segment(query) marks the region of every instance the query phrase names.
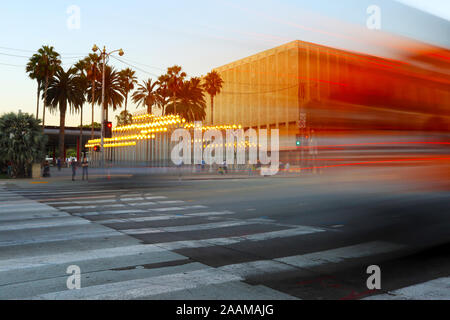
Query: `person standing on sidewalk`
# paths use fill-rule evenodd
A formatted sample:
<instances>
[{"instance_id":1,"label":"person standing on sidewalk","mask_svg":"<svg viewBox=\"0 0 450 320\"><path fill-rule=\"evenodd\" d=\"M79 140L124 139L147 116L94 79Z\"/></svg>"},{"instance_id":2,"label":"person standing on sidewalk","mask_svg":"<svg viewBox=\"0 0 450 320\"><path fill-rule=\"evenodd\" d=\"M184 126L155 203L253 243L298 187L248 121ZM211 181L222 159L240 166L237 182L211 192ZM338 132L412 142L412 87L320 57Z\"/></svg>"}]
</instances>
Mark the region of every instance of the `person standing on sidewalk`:
<instances>
[{"instance_id":1,"label":"person standing on sidewalk","mask_svg":"<svg viewBox=\"0 0 450 320\"><path fill-rule=\"evenodd\" d=\"M86 157L84 157L82 164L82 178L83 182L85 180L85 176L86 176L86 180L88 180L88 162Z\"/></svg>"},{"instance_id":2,"label":"person standing on sidewalk","mask_svg":"<svg viewBox=\"0 0 450 320\"><path fill-rule=\"evenodd\" d=\"M77 168L77 164L78 165L76 160L74 158L72 162L71 161L72 173L72 181L75 181L76 172Z\"/></svg>"}]
</instances>

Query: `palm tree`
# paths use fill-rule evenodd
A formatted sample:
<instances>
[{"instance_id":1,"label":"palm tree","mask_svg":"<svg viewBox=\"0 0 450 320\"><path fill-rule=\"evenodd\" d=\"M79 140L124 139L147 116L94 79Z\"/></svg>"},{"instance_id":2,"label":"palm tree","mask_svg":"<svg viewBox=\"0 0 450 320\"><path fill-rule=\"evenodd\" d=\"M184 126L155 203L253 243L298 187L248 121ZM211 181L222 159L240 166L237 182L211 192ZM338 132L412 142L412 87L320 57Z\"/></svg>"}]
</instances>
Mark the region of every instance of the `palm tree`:
<instances>
[{"instance_id":1,"label":"palm tree","mask_svg":"<svg viewBox=\"0 0 450 320\"><path fill-rule=\"evenodd\" d=\"M124 110L118 115L116 115L117 125L118 126L128 125L132 123L132 114L130 113L126 110Z\"/></svg>"},{"instance_id":2,"label":"palm tree","mask_svg":"<svg viewBox=\"0 0 450 320\"><path fill-rule=\"evenodd\" d=\"M99 68L100 58L97 54L89 54L88 56L78 62L75 66L81 74L83 74L91 85L87 87L87 93L86 93L88 100L92 105L91 124L91 139L95 138L94 137L94 121L95 99L95 94L96 82L99 82L101 79L101 73Z\"/></svg>"},{"instance_id":3,"label":"palm tree","mask_svg":"<svg viewBox=\"0 0 450 320\"><path fill-rule=\"evenodd\" d=\"M211 103L211 125L215 124L214 123L214 111L213 107L214 105L214 97L221 92L221 90L223 86L223 81L219 73L213 70L206 75L204 79L204 88L206 92L210 95Z\"/></svg>"},{"instance_id":4,"label":"palm tree","mask_svg":"<svg viewBox=\"0 0 450 320\"><path fill-rule=\"evenodd\" d=\"M189 81L184 81L181 86L179 90L177 99L176 103L177 113L178 114L189 122L200 121L204 120L206 115L206 103L202 86L200 78L193 78ZM173 102L168 105L166 110L167 114L175 114L175 106Z\"/></svg>"},{"instance_id":5,"label":"palm tree","mask_svg":"<svg viewBox=\"0 0 450 320\"><path fill-rule=\"evenodd\" d=\"M89 80L87 79L88 65L86 59L82 59L84 60L79 60L74 66L73 68L78 75L79 79L79 83L84 95L87 96L89 92L88 87ZM80 114L80 131L79 142L78 153L80 156L83 149L83 106L82 104L79 108ZM77 160L80 161L79 157Z\"/></svg>"},{"instance_id":6,"label":"palm tree","mask_svg":"<svg viewBox=\"0 0 450 320\"><path fill-rule=\"evenodd\" d=\"M183 82L186 77L187 76L185 72L182 72L182 67L180 66L176 65L168 68L167 73L168 80L167 82L169 91L170 91L172 95L172 99L173 109L174 114L177 114L177 110L176 105L177 95L181 89L182 85L183 87Z\"/></svg>"},{"instance_id":7,"label":"palm tree","mask_svg":"<svg viewBox=\"0 0 450 320\"><path fill-rule=\"evenodd\" d=\"M166 108L169 103L170 98L171 94L168 88L169 76L167 75L161 75L158 79L157 83L158 87L157 91L156 89L157 95L157 99L156 104L160 107L162 111L162 115L166 115Z\"/></svg>"},{"instance_id":8,"label":"palm tree","mask_svg":"<svg viewBox=\"0 0 450 320\"><path fill-rule=\"evenodd\" d=\"M138 89L134 92L132 96L133 102L140 106L141 104L147 107L147 113L150 114L152 113L152 106L156 104L158 99L158 95L155 89L158 84L157 82L153 82L149 78L147 81L143 81L143 84L139 84Z\"/></svg>"},{"instance_id":9,"label":"palm tree","mask_svg":"<svg viewBox=\"0 0 450 320\"><path fill-rule=\"evenodd\" d=\"M39 108L40 94L42 90L42 84L44 80L43 78L44 78L41 72L39 62L41 60L39 56L37 55L33 55L29 60L26 67L26 71L31 79L36 80L37 82L37 104L36 119L40 118L39 117Z\"/></svg>"},{"instance_id":10,"label":"palm tree","mask_svg":"<svg viewBox=\"0 0 450 320\"><path fill-rule=\"evenodd\" d=\"M111 106L114 112L115 111L122 106L124 99L125 94L121 84L120 77L119 73L111 66L105 66L105 81L104 85L105 89L105 100L104 111L106 114L105 121L108 121L108 111ZM102 86L96 86L94 90L95 95L94 97L94 101L101 105L102 101Z\"/></svg>"},{"instance_id":11,"label":"palm tree","mask_svg":"<svg viewBox=\"0 0 450 320\"><path fill-rule=\"evenodd\" d=\"M50 106L52 111L55 111L59 109L60 115L59 149L59 157L64 160L64 152L65 124L66 113L69 106L69 111L73 112L82 106L85 101L82 79L76 74L76 69L72 68L66 72L60 67L56 72L54 77L49 84L46 104Z\"/></svg>"},{"instance_id":12,"label":"palm tree","mask_svg":"<svg viewBox=\"0 0 450 320\"><path fill-rule=\"evenodd\" d=\"M31 57L29 62L30 66L30 71L35 65L36 71L35 76L41 78L44 84L44 96L43 119L43 127L45 127L45 110L47 98L47 90L49 86L49 83L55 73L58 69L61 63L60 56L54 49L54 47L50 46L44 46L38 50L38 52Z\"/></svg>"},{"instance_id":13,"label":"palm tree","mask_svg":"<svg viewBox=\"0 0 450 320\"><path fill-rule=\"evenodd\" d=\"M135 84L137 84L137 78L135 75L135 71L129 68L128 68L119 72L121 83L124 91L125 97L125 111L127 110L128 96L131 91L135 89Z\"/></svg>"}]
</instances>

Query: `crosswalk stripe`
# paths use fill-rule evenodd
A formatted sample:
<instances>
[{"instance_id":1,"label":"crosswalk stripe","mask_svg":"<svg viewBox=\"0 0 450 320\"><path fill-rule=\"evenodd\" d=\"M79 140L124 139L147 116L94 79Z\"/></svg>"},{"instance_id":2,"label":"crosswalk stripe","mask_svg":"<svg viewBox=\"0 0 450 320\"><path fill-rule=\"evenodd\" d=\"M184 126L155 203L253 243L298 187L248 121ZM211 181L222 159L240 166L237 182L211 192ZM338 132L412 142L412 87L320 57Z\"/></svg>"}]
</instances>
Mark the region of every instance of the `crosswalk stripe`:
<instances>
[{"instance_id":1,"label":"crosswalk stripe","mask_svg":"<svg viewBox=\"0 0 450 320\"><path fill-rule=\"evenodd\" d=\"M302 255L273 259L276 261L302 268L316 267L317 266L330 263L337 263L346 259L357 258L390 252L400 250L406 246L397 244L379 241L375 241L341 248L334 249Z\"/></svg>"},{"instance_id":2,"label":"crosswalk stripe","mask_svg":"<svg viewBox=\"0 0 450 320\"><path fill-rule=\"evenodd\" d=\"M320 232L324 232L326 230L305 226L297 226L296 228L277 231L258 233L244 236L234 237L211 238L199 240L189 240L170 242L162 243L158 243L158 246L162 247L168 250L177 250L191 248L202 248L206 247L230 245L237 244L246 241L262 241L283 238L298 236Z\"/></svg>"},{"instance_id":3,"label":"crosswalk stripe","mask_svg":"<svg viewBox=\"0 0 450 320\"><path fill-rule=\"evenodd\" d=\"M73 226L78 225L89 224L92 223L84 219L76 218L68 216L70 217L58 218L41 219L43 218L22 221L20 222L15 221L6 223L4 221L0 227L0 232L5 231L21 230L41 228L57 227L66 226Z\"/></svg>"},{"instance_id":4,"label":"crosswalk stripe","mask_svg":"<svg viewBox=\"0 0 450 320\"><path fill-rule=\"evenodd\" d=\"M450 300L450 277L443 277L426 282L391 291L386 294L376 295L365 298L362 300Z\"/></svg>"},{"instance_id":5,"label":"crosswalk stripe","mask_svg":"<svg viewBox=\"0 0 450 320\"><path fill-rule=\"evenodd\" d=\"M180 232L197 231L214 229L230 227L241 226L255 224L254 222L240 221L227 221L223 222L212 223L192 225L183 226L169 227L147 228L143 229L139 229L119 230L122 232L128 234L146 234L168 232Z\"/></svg>"},{"instance_id":6,"label":"crosswalk stripe","mask_svg":"<svg viewBox=\"0 0 450 320\"><path fill-rule=\"evenodd\" d=\"M147 253L166 251L163 249L151 244L148 245L140 245L112 248L98 249L85 251L67 252L51 255L46 255L5 260L0 260L0 272L22 269L33 268L55 264L64 264L79 261L98 259L112 258L120 256L137 255Z\"/></svg>"},{"instance_id":7,"label":"crosswalk stripe","mask_svg":"<svg viewBox=\"0 0 450 320\"><path fill-rule=\"evenodd\" d=\"M88 209L95 209L99 207L106 208L114 208L125 207L125 205L123 204L113 204L109 205L99 205L81 206L74 206L62 207L59 209L64 210L71 210Z\"/></svg>"},{"instance_id":8,"label":"crosswalk stripe","mask_svg":"<svg viewBox=\"0 0 450 320\"><path fill-rule=\"evenodd\" d=\"M81 231L67 232L67 231L62 234L47 234L39 236L31 237L27 239L15 240L0 240L0 247L11 246L15 246L31 244L41 244L43 243L73 240L89 239L113 237L122 235L119 232L110 230L98 230L100 231L79 232Z\"/></svg>"},{"instance_id":9,"label":"crosswalk stripe","mask_svg":"<svg viewBox=\"0 0 450 320\"><path fill-rule=\"evenodd\" d=\"M68 299L105 300L124 300L155 296L155 295L195 288L204 286L224 283L243 280L241 278L219 270L211 268L180 273L127 281L113 283L83 288L79 290L75 290L44 294L32 298L37 299L47 299L51 300L58 299L63 300Z\"/></svg>"},{"instance_id":10,"label":"crosswalk stripe","mask_svg":"<svg viewBox=\"0 0 450 320\"><path fill-rule=\"evenodd\" d=\"M168 220L181 219L192 218L202 216L208 216L229 215L234 214L234 212L228 211L219 211L215 212L190 213L182 215L162 215L146 217L131 218L117 219L112 219L96 221L97 223L104 224L129 223L130 222L140 222L161 221Z\"/></svg>"}]
</instances>

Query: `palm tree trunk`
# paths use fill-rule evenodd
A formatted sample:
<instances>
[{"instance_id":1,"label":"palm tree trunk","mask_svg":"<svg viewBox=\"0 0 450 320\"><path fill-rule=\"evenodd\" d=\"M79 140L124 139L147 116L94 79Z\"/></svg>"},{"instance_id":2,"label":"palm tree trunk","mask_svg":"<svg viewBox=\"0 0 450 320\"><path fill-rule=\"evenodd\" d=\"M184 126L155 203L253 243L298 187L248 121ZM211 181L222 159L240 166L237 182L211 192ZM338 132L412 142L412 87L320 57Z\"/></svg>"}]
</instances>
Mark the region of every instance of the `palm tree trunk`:
<instances>
[{"instance_id":1,"label":"palm tree trunk","mask_svg":"<svg viewBox=\"0 0 450 320\"><path fill-rule=\"evenodd\" d=\"M45 127L45 117L46 105L47 93L49 80L49 76L47 74L46 76L45 83L44 96L43 113L43 131Z\"/></svg>"},{"instance_id":2,"label":"palm tree trunk","mask_svg":"<svg viewBox=\"0 0 450 320\"><path fill-rule=\"evenodd\" d=\"M37 96L37 106L36 119L40 118L39 117L39 103L40 97L41 85L39 81L38 80Z\"/></svg>"},{"instance_id":3,"label":"palm tree trunk","mask_svg":"<svg viewBox=\"0 0 450 320\"><path fill-rule=\"evenodd\" d=\"M92 83L92 120L91 135L91 139L94 139L94 115L95 97L95 80L93 80Z\"/></svg>"},{"instance_id":4,"label":"palm tree trunk","mask_svg":"<svg viewBox=\"0 0 450 320\"><path fill-rule=\"evenodd\" d=\"M214 98L215 97L211 96L211 125L215 124L214 123L214 112L213 114L214 109L213 108Z\"/></svg>"},{"instance_id":5,"label":"palm tree trunk","mask_svg":"<svg viewBox=\"0 0 450 320\"><path fill-rule=\"evenodd\" d=\"M128 96L128 92L125 96L125 111L127 111L127 106Z\"/></svg>"},{"instance_id":6,"label":"palm tree trunk","mask_svg":"<svg viewBox=\"0 0 450 320\"><path fill-rule=\"evenodd\" d=\"M147 105L147 113L150 114L152 113L152 106L151 105Z\"/></svg>"},{"instance_id":7,"label":"palm tree trunk","mask_svg":"<svg viewBox=\"0 0 450 320\"><path fill-rule=\"evenodd\" d=\"M177 114L176 109L176 94L174 94L173 97L174 113L176 115Z\"/></svg>"},{"instance_id":8,"label":"palm tree trunk","mask_svg":"<svg viewBox=\"0 0 450 320\"><path fill-rule=\"evenodd\" d=\"M61 105L60 103L60 116L59 145L59 155L62 160L65 161L64 153L65 141L65 126L66 106L66 102L65 102Z\"/></svg>"},{"instance_id":9,"label":"palm tree trunk","mask_svg":"<svg viewBox=\"0 0 450 320\"><path fill-rule=\"evenodd\" d=\"M78 160L79 162L82 158L83 142L83 107L81 104L80 111L81 115L80 126L80 130L79 147L79 152L80 158Z\"/></svg>"}]
</instances>

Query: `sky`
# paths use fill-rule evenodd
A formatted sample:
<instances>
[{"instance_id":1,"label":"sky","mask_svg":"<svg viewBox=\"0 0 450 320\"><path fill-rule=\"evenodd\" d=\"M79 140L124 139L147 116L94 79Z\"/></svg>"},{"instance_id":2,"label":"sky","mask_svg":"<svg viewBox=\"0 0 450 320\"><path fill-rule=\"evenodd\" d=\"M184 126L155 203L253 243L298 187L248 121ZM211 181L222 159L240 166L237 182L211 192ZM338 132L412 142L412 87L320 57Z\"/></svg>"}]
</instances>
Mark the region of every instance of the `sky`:
<instances>
[{"instance_id":1,"label":"sky","mask_svg":"<svg viewBox=\"0 0 450 320\"><path fill-rule=\"evenodd\" d=\"M35 113L37 84L25 74L25 65L29 56L44 44L51 45L61 54L64 68L68 68L79 59L89 53L93 45L106 46L108 50L123 48L125 54L121 62L111 58L109 63L120 69L131 66L135 70L140 81L149 78L155 79L170 66L177 64L182 66L189 76L200 76L214 68L294 40L303 40L331 46L381 55L390 44L379 45L378 34L394 34L448 48L450 47L450 0L403 0L399 1L383 0L236 0L173 0L157 1L135 0L120 1L116 0L42 0L38 1L8 0L0 4L0 97L0 113L16 111ZM367 7L377 4L381 13L381 30L376 34L365 26L368 18ZM79 126L79 115L68 115L66 125ZM59 125L59 116L48 114L46 124ZM405 6L401 2L442 18L434 18ZM85 107L84 122L90 124L90 108ZM129 109L133 113L137 107L130 102ZM69 8L79 8L79 20L75 10ZM98 113L95 120L99 122Z\"/></svg>"}]
</instances>

